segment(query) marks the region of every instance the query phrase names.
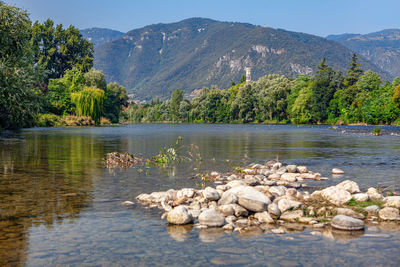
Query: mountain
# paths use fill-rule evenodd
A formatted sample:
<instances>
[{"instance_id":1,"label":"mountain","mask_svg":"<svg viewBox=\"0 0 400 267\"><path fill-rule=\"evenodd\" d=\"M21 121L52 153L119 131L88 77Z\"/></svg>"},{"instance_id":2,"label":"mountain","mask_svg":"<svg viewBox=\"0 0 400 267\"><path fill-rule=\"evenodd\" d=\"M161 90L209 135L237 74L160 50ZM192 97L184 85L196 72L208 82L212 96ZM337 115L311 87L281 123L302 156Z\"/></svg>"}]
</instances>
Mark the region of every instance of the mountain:
<instances>
[{"instance_id":1,"label":"mountain","mask_svg":"<svg viewBox=\"0 0 400 267\"><path fill-rule=\"evenodd\" d=\"M121 37L125 33L114 30L103 28L91 28L87 29L79 30L84 38L94 43L95 48L104 43L112 41Z\"/></svg>"},{"instance_id":2,"label":"mountain","mask_svg":"<svg viewBox=\"0 0 400 267\"><path fill-rule=\"evenodd\" d=\"M400 29L389 29L363 35L359 34L352 34L330 35L325 38L339 42L348 48L358 53L366 58L389 73L394 77L400 77Z\"/></svg>"},{"instance_id":3,"label":"mountain","mask_svg":"<svg viewBox=\"0 0 400 267\"><path fill-rule=\"evenodd\" d=\"M328 64L335 68L345 71L348 67L352 53L349 49L338 43L321 37L300 33L242 23L224 22L200 18L190 18L177 23L149 25L143 28L130 31L120 38L97 47L95 51L94 64L95 68L103 70L109 83L115 81L124 85L129 93L133 93L136 99L142 99L147 100L157 98L163 99L168 98L173 90L180 88L187 94L202 87L216 85L221 88L228 88L233 81L238 82L246 67L251 67L253 81L269 73L281 74L296 78L300 74L311 74L325 56ZM364 69L372 69L385 77L389 76L377 67L361 57L361 61Z\"/></svg>"}]
</instances>

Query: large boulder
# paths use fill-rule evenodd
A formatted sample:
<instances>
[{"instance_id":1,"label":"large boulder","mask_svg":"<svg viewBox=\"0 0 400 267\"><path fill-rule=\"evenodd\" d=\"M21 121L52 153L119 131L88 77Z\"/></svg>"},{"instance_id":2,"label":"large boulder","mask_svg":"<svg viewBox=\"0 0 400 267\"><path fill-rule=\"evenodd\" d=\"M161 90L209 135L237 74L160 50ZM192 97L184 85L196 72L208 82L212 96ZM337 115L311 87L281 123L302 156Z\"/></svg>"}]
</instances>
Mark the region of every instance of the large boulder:
<instances>
[{"instance_id":1,"label":"large boulder","mask_svg":"<svg viewBox=\"0 0 400 267\"><path fill-rule=\"evenodd\" d=\"M381 209L378 214L379 214L379 217L384 220L400 220L400 216L399 209L391 207L386 207L382 209Z\"/></svg>"},{"instance_id":2,"label":"large boulder","mask_svg":"<svg viewBox=\"0 0 400 267\"><path fill-rule=\"evenodd\" d=\"M385 206L391 207L400 208L400 196L389 196L384 199L386 201Z\"/></svg>"},{"instance_id":3,"label":"large boulder","mask_svg":"<svg viewBox=\"0 0 400 267\"><path fill-rule=\"evenodd\" d=\"M217 190L211 187L206 187L203 191L202 193L204 198L210 201L220 200L220 196Z\"/></svg>"},{"instance_id":4,"label":"large boulder","mask_svg":"<svg viewBox=\"0 0 400 267\"><path fill-rule=\"evenodd\" d=\"M211 227L219 227L223 225L224 225L225 219L223 216L214 209L206 209L199 215L198 220L200 224L205 225Z\"/></svg>"},{"instance_id":5,"label":"large boulder","mask_svg":"<svg viewBox=\"0 0 400 267\"><path fill-rule=\"evenodd\" d=\"M331 222L332 227L342 230L361 230L363 229L365 224L364 223L362 220L354 218L344 215L338 215L334 217Z\"/></svg>"},{"instance_id":6,"label":"large boulder","mask_svg":"<svg viewBox=\"0 0 400 267\"><path fill-rule=\"evenodd\" d=\"M368 189L367 192L368 195L371 200L379 200L383 199L382 193L381 195L376 188L371 187L371 188Z\"/></svg>"},{"instance_id":7,"label":"large boulder","mask_svg":"<svg viewBox=\"0 0 400 267\"><path fill-rule=\"evenodd\" d=\"M181 225L187 224L192 222L193 221L193 217L192 216L185 207L181 206L177 206L179 207L176 207L169 212L168 213L167 217L167 221L172 224Z\"/></svg>"},{"instance_id":8,"label":"large boulder","mask_svg":"<svg viewBox=\"0 0 400 267\"><path fill-rule=\"evenodd\" d=\"M359 193L360 191L358 184L355 182L350 180L346 180L336 185L336 187L343 189L349 192L350 194Z\"/></svg>"},{"instance_id":9,"label":"large boulder","mask_svg":"<svg viewBox=\"0 0 400 267\"><path fill-rule=\"evenodd\" d=\"M325 199L335 205L340 206L349 202L352 198L351 194L347 191L339 187L335 186L331 186L320 191L320 195Z\"/></svg>"}]
</instances>

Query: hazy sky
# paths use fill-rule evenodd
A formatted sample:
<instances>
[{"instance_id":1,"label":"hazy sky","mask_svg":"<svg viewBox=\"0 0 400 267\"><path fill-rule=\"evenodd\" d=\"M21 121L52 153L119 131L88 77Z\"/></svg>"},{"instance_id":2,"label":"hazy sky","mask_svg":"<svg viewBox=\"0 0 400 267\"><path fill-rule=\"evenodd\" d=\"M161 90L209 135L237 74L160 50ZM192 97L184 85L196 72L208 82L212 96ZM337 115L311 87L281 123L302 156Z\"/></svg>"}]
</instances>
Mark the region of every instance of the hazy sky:
<instances>
[{"instance_id":1,"label":"hazy sky","mask_svg":"<svg viewBox=\"0 0 400 267\"><path fill-rule=\"evenodd\" d=\"M202 17L225 21L244 22L253 24L309 33L324 36L329 34L350 33L367 33L390 28L400 28L400 0L265 0L199 0L193 1L185 0L2 0L8 3L27 9L33 21L37 20L42 21L49 18L66 26L71 24L81 29L92 27L101 27L119 30L124 32L151 24L175 22L192 17Z\"/></svg>"}]
</instances>

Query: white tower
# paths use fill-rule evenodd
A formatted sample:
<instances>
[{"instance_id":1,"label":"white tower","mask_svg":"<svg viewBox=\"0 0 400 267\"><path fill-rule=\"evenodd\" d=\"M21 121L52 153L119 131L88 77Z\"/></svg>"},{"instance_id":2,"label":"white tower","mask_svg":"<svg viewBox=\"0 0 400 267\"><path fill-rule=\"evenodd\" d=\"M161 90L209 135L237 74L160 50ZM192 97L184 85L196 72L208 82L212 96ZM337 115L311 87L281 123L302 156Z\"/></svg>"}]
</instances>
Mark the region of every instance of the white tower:
<instances>
[{"instance_id":1,"label":"white tower","mask_svg":"<svg viewBox=\"0 0 400 267\"><path fill-rule=\"evenodd\" d=\"M246 75L246 83L247 83L251 82L251 67L245 67Z\"/></svg>"}]
</instances>

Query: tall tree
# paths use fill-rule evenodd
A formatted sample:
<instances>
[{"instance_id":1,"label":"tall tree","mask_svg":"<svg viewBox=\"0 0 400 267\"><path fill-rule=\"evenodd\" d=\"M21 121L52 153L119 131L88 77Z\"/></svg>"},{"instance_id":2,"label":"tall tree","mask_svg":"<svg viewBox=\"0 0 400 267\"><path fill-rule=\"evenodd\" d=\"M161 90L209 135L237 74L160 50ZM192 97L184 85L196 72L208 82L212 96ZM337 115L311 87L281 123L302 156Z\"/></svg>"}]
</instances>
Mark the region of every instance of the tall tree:
<instances>
[{"instance_id":1,"label":"tall tree","mask_svg":"<svg viewBox=\"0 0 400 267\"><path fill-rule=\"evenodd\" d=\"M41 86L40 82L43 77L43 73L40 67L34 64L31 48L29 44L31 25L27 12L21 9L6 4L0 1L0 128L18 128L32 125L34 118L39 111L41 107L39 96Z\"/></svg>"},{"instance_id":2,"label":"tall tree","mask_svg":"<svg viewBox=\"0 0 400 267\"><path fill-rule=\"evenodd\" d=\"M360 77L363 73L363 70L361 69L361 65L362 64L358 63L358 58L356 53L353 53L350 65L350 67L346 76L345 77L345 81L344 79L343 83L346 89L354 85L358 81Z\"/></svg>"},{"instance_id":3,"label":"tall tree","mask_svg":"<svg viewBox=\"0 0 400 267\"><path fill-rule=\"evenodd\" d=\"M177 89L172 93L170 105L169 109L173 119L175 122L178 118L179 114L179 110L180 104L183 99L183 91L179 89Z\"/></svg>"},{"instance_id":4,"label":"tall tree","mask_svg":"<svg viewBox=\"0 0 400 267\"><path fill-rule=\"evenodd\" d=\"M76 68L84 72L89 71L93 65L93 44L83 38L78 29L71 25L65 30L61 24L55 26L52 20L48 19L42 24L37 21L32 26L31 44L34 50L35 58L35 62L48 71L48 79L55 78L59 78L63 76L66 70Z\"/></svg>"}]
</instances>

